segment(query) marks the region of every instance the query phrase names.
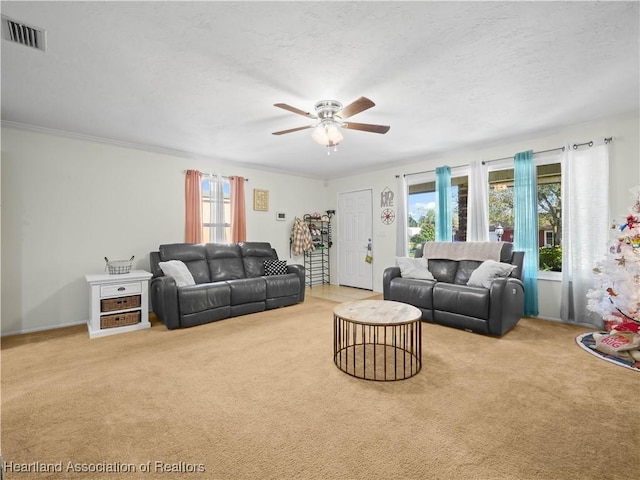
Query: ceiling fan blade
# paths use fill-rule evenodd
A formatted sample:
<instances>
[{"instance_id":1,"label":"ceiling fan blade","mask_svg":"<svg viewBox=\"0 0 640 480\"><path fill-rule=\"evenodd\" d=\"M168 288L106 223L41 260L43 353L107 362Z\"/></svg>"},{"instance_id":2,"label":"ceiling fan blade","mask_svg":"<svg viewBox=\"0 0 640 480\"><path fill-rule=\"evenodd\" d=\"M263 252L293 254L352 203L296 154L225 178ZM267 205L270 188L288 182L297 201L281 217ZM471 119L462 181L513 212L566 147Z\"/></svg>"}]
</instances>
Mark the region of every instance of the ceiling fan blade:
<instances>
[{"instance_id":1,"label":"ceiling fan blade","mask_svg":"<svg viewBox=\"0 0 640 480\"><path fill-rule=\"evenodd\" d=\"M311 128L313 126L302 126L304 127L299 127L291 129L275 132L271 133L274 135L280 135L302 130Z\"/></svg>"},{"instance_id":2,"label":"ceiling fan blade","mask_svg":"<svg viewBox=\"0 0 640 480\"><path fill-rule=\"evenodd\" d=\"M363 111L375 106L375 103L369 99L365 97L361 97L345 107L334 115L344 119L345 119L350 117Z\"/></svg>"},{"instance_id":3,"label":"ceiling fan blade","mask_svg":"<svg viewBox=\"0 0 640 480\"><path fill-rule=\"evenodd\" d=\"M284 103L277 103L273 105L277 107L278 107L297 114L311 118L315 119L318 117L317 116L309 112L305 112L297 108L296 108Z\"/></svg>"},{"instance_id":4,"label":"ceiling fan blade","mask_svg":"<svg viewBox=\"0 0 640 480\"><path fill-rule=\"evenodd\" d=\"M349 122L343 124L344 128L363 131L374 133L384 134L388 132L391 126L378 125Z\"/></svg>"}]
</instances>

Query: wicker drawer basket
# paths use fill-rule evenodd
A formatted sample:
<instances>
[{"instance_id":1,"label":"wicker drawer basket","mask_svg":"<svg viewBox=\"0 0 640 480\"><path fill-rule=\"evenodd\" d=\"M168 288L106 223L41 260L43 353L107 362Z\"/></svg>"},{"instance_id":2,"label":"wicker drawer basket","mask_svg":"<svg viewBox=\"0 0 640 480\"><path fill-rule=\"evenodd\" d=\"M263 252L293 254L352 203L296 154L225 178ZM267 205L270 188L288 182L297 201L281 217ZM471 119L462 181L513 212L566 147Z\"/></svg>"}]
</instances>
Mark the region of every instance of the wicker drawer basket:
<instances>
[{"instance_id":1,"label":"wicker drawer basket","mask_svg":"<svg viewBox=\"0 0 640 480\"><path fill-rule=\"evenodd\" d=\"M141 295L136 295L134 296L120 297L116 298L104 299L101 300L101 312L107 312L114 311L123 310L140 307L141 303Z\"/></svg>"},{"instance_id":2,"label":"wicker drawer basket","mask_svg":"<svg viewBox=\"0 0 640 480\"><path fill-rule=\"evenodd\" d=\"M110 315L105 315L100 317L100 328L105 329L125 326L140 323L141 319L141 311L136 311L134 312L129 312L120 314Z\"/></svg>"}]
</instances>

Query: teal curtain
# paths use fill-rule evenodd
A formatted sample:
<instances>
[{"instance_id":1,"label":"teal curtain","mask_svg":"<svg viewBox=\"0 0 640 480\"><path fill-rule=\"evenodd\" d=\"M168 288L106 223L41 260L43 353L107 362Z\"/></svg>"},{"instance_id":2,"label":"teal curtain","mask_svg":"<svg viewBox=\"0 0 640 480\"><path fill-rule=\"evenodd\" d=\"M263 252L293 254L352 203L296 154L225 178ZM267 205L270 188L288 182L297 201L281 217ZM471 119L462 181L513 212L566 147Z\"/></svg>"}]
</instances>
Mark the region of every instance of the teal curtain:
<instances>
[{"instance_id":1,"label":"teal curtain","mask_svg":"<svg viewBox=\"0 0 640 480\"><path fill-rule=\"evenodd\" d=\"M444 241L448 242L452 241L452 217L451 184L451 170L449 166L445 166L436 168L436 219L435 223L436 229L436 241Z\"/></svg>"},{"instance_id":2,"label":"teal curtain","mask_svg":"<svg viewBox=\"0 0 640 480\"><path fill-rule=\"evenodd\" d=\"M525 316L537 316L539 312L538 307L538 268L539 262L538 227L536 169L533 160L533 150L516 154L514 161L514 250L525 251L524 260Z\"/></svg>"}]
</instances>

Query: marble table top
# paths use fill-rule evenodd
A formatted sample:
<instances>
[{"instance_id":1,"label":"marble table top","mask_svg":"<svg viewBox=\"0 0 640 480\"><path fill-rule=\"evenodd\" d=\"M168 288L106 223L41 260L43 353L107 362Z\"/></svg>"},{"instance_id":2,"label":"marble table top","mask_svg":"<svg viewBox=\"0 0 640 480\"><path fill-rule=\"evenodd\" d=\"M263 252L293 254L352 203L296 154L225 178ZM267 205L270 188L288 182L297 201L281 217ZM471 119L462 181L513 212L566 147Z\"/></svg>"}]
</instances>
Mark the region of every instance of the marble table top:
<instances>
[{"instance_id":1,"label":"marble table top","mask_svg":"<svg viewBox=\"0 0 640 480\"><path fill-rule=\"evenodd\" d=\"M412 323L421 319L422 313L418 308L404 303L386 300L359 300L340 304L334 308L334 315L346 320L356 323L368 325L396 325Z\"/></svg>"}]
</instances>

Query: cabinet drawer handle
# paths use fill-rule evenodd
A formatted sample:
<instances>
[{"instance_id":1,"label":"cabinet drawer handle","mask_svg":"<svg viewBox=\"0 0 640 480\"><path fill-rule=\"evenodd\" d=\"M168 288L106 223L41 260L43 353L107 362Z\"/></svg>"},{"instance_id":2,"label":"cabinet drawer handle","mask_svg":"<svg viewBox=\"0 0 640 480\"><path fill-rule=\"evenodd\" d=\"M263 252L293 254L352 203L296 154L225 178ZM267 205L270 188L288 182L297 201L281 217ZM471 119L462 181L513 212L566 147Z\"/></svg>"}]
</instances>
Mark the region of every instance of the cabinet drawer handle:
<instances>
[{"instance_id":1,"label":"cabinet drawer handle","mask_svg":"<svg viewBox=\"0 0 640 480\"><path fill-rule=\"evenodd\" d=\"M123 291L127 288L123 287L120 287L119 286L118 291Z\"/></svg>"}]
</instances>

